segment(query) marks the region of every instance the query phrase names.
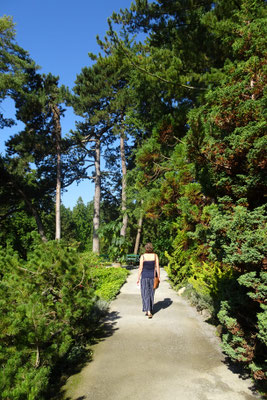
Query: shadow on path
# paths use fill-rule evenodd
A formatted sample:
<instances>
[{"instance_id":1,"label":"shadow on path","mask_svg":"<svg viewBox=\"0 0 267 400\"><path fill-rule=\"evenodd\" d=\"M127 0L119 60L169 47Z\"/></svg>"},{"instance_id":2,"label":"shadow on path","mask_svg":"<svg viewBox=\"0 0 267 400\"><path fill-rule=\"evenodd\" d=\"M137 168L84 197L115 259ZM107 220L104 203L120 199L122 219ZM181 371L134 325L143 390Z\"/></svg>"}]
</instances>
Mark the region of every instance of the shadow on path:
<instances>
[{"instance_id":1,"label":"shadow on path","mask_svg":"<svg viewBox=\"0 0 267 400\"><path fill-rule=\"evenodd\" d=\"M154 304L153 310L153 314L155 314L161 310L164 309L168 308L173 302L170 298L165 298L165 299Z\"/></svg>"},{"instance_id":2,"label":"shadow on path","mask_svg":"<svg viewBox=\"0 0 267 400\"><path fill-rule=\"evenodd\" d=\"M106 339L108 337L112 336L116 330L118 330L119 329L115 327L117 323L117 320L122 317L120 317L118 312L114 311L113 312L109 312L105 317L100 325L94 330L93 334L93 338L90 339L90 345L95 344Z\"/></svg>"},{"instance_id":3,"label":"shadow on path","mask_svg":"<svg viewBox=\"0 0 267 400\"><path fill-rule=\"evenodd\" d=\"M71 376L79 373L87 364L93 360L93 353L90 347L83 344L77 345L69 352L73 353L72 357L68 354L60 360L53 372L49 390L44 396L45 399L54 400L73 400L70 398L65 396L65 390L61 389L66 383L67 379ZM113 335L118 328L116 328L117 320L121 318L118 312L114 311L112 312L108 312L102 320L95 327L89 334L87 337L87 343L91 346L100 342ZM74 400L82 400L86 399L86 396L81 396ZM74 354L76 350L77 355Z\"/></svg>"},{"instance_id":4,"label":"shadow on path","mask_svg":"<svg viewBox=\"0 0 267 400\"><path fill-rule=\"evenodd\" d=\"M242 364L238 364L232 361L229 357L225 356L224 360L222 360L222 363L226 365L229 370L234 374L237 374L239 378L240 379L244 380L248 380L251 376L248 370L246 370ZM258 396L259 400L263 400L267 399L267 384L266 380L254 380L256 381L251 381L251 386L250 384L249 388L253 394L253 395ZM260 394L260 392L262 394L262 398Z\"/></svg>"}]
</instances>

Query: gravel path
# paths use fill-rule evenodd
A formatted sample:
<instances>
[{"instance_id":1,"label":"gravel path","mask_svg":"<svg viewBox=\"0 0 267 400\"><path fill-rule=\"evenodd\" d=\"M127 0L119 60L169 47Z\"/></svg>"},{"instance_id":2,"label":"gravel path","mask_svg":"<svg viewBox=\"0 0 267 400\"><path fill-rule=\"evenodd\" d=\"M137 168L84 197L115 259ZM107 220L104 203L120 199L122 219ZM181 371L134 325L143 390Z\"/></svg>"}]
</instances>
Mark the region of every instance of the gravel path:
<instances>
[{"instance_id":1,"label":"gravel path","mask_svg":"<svg viewBox=\"0 0 267 400\"><path fill-rule=\"evenodd\" d=\"M65 399L78 400L206 400L247 400L260 399L250 389L253 383L249 380L244 380L230 370L224 362L224 358L219 347L219 340L215 335L214 328L203 321L197 312L182 299L170 288L165 271L161 270L162 278L160 286L155 295L155 307L153 319L149 320L141 310L140 288L136 285L137 275L137 270L133 270L116 300L111 303L110 311L107 321L111 328L111 335L93 346L93 360L78 374L71 376L63 389L65 393Z\"/></svg>"}]
</instances>

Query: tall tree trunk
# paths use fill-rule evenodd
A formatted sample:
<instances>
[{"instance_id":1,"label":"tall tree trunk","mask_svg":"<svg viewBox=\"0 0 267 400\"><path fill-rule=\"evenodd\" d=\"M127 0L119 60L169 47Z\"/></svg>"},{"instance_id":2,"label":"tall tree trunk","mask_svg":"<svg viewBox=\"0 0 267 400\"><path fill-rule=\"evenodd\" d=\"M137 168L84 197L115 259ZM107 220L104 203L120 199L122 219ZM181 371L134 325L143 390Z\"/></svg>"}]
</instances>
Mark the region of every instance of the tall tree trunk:
<instances>
[{"instance_id":1,"label":"tall tree trunk","mask_svg":"<svg viewBox=\"0 0 267 400\"><path fill-rule=\"evenodd\" d=\"M138 222L138 226L137 233L136 237L134 250L134 254L138 254L139 246L140 244L140 240L142 228L143 218L143 214L141 214L141 215Z\"/></svg>"},{"instance_id":2,"label":"tall tree trunk","mask_svg":"<svg viewBox=\"0 0 267 400\"><path fill-rule=\"evenodd\" d=\"M56 190L56 207L55 211L56 215L56 226L55 239L60 241L61 237L61 215L60 211L61 205L61 132L60 115L60 111L57 105L55 103L52 107L53 119L54 131L56 142L57 164Z\"/></svg>"},{"instance_id":3,"label":"tall tree trunk","mask_svg":"<svg viewBox=\"0 0 267 400\"><path fill-rule=\"evenodd\" d=\"M37 226L38 232L40 235L41 239L45 242L47 241L47 239L45 235L43 224L40 216L38 212L31 202L23 191L24 190L18 189L18 191L22 196L27 206L31 212L35 219Z\"/></svg>"},{"instance_id":4,"label":"tall tree trunk","mask_svg":"<svg viewBox=\"0 0 267 400\"><path fill-rule=\"evenodd\" d=\"M93 227L93 252L97 254L99 254L100 250L100 243L98 234L98 230L100 225L100 212L101 190L101 181L100 158L100 139L98 136L95 141L95 187L94 204Z\"/></svg>"},{"instance_id":5,"label":"tall tree trunk","mask_svg":"<svg viewBox=\"0 0 267 400\"><path fill-rule=\"evenodd\" d=\"M128 222L127 207L126 203L127 201L127 197L126 190L127 186L126 179L127 169L126 165L125 148L125 139L124 130L123 128L120 137L120 152L121 156L122 176L122 196L121 201L122 199L121 208L123 216L122 227L120 233L121 237L126 237L127 226Z\"/></svg>"}]
</instances>

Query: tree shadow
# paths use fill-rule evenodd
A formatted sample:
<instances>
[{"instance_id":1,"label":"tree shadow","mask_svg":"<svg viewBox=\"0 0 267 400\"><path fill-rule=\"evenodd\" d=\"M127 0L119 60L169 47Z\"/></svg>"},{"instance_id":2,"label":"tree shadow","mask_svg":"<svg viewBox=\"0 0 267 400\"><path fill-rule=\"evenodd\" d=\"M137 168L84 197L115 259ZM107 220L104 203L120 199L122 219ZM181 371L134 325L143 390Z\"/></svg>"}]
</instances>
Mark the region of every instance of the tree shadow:
<instances>
[{"instance_id":1,"label":"tree shadow","mask_svg":"<svg viewBox=\"0 0 267 400\"><path fill-rule=\"evenodd\" d=\"M119 329L114 326L117 324L117 320L122 317L120 317L118 312L114 311L113 312L109 312L102 321L100 325L94 330L94 335L90 339L90 344L93 345L98 343L113 335L116 330L118 330Z\"/></svg>"},{"instance_id":2,"label":"tree shadow","mask_svg":"<svg viewBox=\"0 0 267 400\"><path fill-rule=\"evenodd\" d=\"M154 304L153 310L153 314L155 314L161 310L164 309L168 308L173 302L170 298L165 298L165 299Z\"/></svg>"},{"instance_id":3,"label":"tree shadow","mask_svg":"<svg viewBox=\"0 0 267 400\"><path fill-rule=\"evenodd\" d=\"M66 391L62 389L70 376L77 374L90 362L93 361L93 352L91 348L94 345L113 335L118 328L116 328L117 320L121 318L118 312L114 311L112 312L108 312L94 328L86 338L86 342L71 349L69 353L57 363L51 374L50 385L48 392L44 394L44 398L48 400L73 400L66 396ZM86 396L81 396L74 400L82 400L86 399Z\"/></svg>"},{"instance_id":4,"label":"tree shadow","mask_svg":"<svg viewBox=\"0 0 267 400\"><path fill-rule=\"evenodd\" d=\"M237 374L240 379L245 380L251 377L248 371L244 369L244 367L241 363L233 362L229 357L225 356L224 360L222 361L232 373Z\"/></svg>"},{"instance_id":5,"label":"tree shadow","mask_svg":"<svg viewBox=\"0 0 267 400\"><path fill-rule=\"evenodd\" d=\"M238 375L239 379L243 380L247 380L249 379L251 380L251 384L249 388L253 394L253 395L258 396L260 395L263 396L258 398L262 400L267 399L267 384L266 380L252 380L251 376L250 371L247 370L242 363L240 363L232 361L230 357L226 356L225 357L223 361L222 359L222 363L226 365L229 370L234 374Z\"/></svg>"}]
</instances>

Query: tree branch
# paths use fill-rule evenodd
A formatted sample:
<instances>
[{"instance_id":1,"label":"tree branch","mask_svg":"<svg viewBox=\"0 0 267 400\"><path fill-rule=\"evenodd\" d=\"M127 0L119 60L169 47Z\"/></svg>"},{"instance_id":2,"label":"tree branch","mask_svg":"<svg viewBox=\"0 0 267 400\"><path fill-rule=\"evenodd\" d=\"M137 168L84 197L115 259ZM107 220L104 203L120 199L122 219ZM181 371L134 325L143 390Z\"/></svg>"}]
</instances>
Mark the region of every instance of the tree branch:
<instances>
[{"instance_id":1,"label":"tree branch","mask_svg":"<svg viewBox=\"0 0 267 400\"><path fill-rule=\"evenodd\" d=\"M38 275L39 273L38 272L34 272L22 267L17 266L18 269L23 271L26 272L27 272L34 275Z\"/></svg>"},{"instance_id":2,"label":"tree branch","mask_svg":"<svg viewBox=\"0 0 267 400\"><path fill-rule=\"evenodd\" d=\"M80 179L84 179L93 180L94 178L93 176L89 176L81 174L81 175L76 176L73 178L69 180L68 181L68 182L63 185L62 184L62 188L65 188L69 186L74 182Z\"/></svg>"},{"instance_id":3,"label":"tree branch","mask_svg":"<svg viewBox=\"0 0 267 400\"><path fill-rule=\"evenodd\" d=\"M74 288L74 289L80 286L80 284L81 286L84 280L85 274L85 270L83 266L83 272L81 280Z\"/></svg>"},{"instance_id":4,"label":"tree branch","mask_svg":"<svg viewBox=\"0 0 267 400\"><path fill-rule=\"evenodd\" d=\"M183 87L188 89L195 90L200 90L205 91L209 89L205 88L201 88L187 85L181 83L173 82L161 77L160 76L150 72L133 61L127 53L124 47L121 46L121 48L124 53L128 59L131 64L136 68L150 76L164 82L169 84Z\"/></svg>"},{"instance_id":5,"label":"tree branch","mask_svg":"<svg viewBox=\"0 0 267 400\"><path fill-rule=\"evenodd\" d=\"M184 142L180 139L175 136L173 136L177 141L185 145L187 143Z\"/></svg>"}]
</instances>

